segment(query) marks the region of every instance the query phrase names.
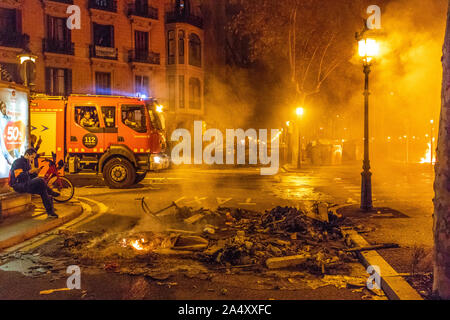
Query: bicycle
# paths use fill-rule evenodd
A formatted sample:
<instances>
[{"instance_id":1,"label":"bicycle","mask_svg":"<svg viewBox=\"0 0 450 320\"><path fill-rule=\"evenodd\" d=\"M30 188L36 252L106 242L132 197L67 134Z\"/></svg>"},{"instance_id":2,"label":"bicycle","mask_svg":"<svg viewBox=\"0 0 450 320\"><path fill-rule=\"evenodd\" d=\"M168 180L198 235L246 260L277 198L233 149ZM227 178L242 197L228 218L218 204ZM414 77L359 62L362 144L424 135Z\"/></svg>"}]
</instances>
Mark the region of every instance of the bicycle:
<instances>
[{"instance_id":1,"label":"bicycle","mask_svg":"<svg viewBox=\"0 0 450 320\"><path fill-rule=\"evenodd\" d=\"M48 162L49 166L48 170L43 177L48 187L54 191L59 193L61 195L58 197L54 197L55 202L63 203L67 202L72 199L74 195L75 189L72 182L67 178L59 174L59 172L64 166L64 162L65 161L61 160L56 164L56 154L52 153L52 159L46 159L42 162Z\"/></svg>"}]
</instances>

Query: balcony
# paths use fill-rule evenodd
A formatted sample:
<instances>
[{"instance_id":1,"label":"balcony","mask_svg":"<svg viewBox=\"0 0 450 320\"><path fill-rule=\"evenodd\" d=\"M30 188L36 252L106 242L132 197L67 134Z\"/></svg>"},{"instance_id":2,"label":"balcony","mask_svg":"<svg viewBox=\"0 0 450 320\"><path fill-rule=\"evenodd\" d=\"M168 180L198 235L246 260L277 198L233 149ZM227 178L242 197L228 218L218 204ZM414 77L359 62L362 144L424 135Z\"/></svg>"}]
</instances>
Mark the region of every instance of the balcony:
<instances>
[{"instance_id":1,"label":"balcony","mask_svg":"<svg viewBox=\"0 0 450 320\"><path fill-rule=\"evenodd\" d=\"M200 17L187 13L181 13L174 11L172 12L168 12L166 15L166 23L187 23L202 29L203 27L203 19Z\"/></svg>"},{"instance_id":2,"label":"balcony","mask_svg":"<svg viewBox=\"0 0 450 320\"><path fill-rule=\"evenodd\" d=\"M149 64L160 65L160 54L158 53L148 51L144 50L130 50L129 53L129 62L133 62L144 63Z\"/></svg>"},{"instance_id":3,"label":"balcony","mask_svg":"<svg viewBox=\"0 0 450 320\"><path fill-rule=\"evenodd\" d=\"M66 40L62 40L50 39L46 38L44 39L43 40L43 51L46 52L53 53L70 55L74 55L74 43Z\"/></svg>"},{"instance_id":4,"label":"balcony","mask_svg":"<svg viewBox=\"0 0 450 320\"><path fill-rule=\"evenodd\" d=\"M24 48L26 44L27 40L27 35L23 34L13 31L0 31L0 46L16 48Z\"/></svg>"},{"instance_id":5,"label":"balcony","mask_svg":"<svg viewBox=\"0 0 450 320\"><path fill-rule=\"evenodd\" d=\"M92 9L102 10L112 12L117 12L117 1L115 0L89 0L89 8Z\"/></svg>"},{"instance_id":6,"label":"balcony","mask_svg":"<svg viewBox=\"0 0 450 320\"><path fill-rule=\"evenodd\" d=\"M116 48L110 47L106 47L95 45L90 45L90 57L92 58L96 58L112 60L118 60L118 49Z\"/></svg>"},{"instance_id":7,"label":"balcony","mask_svg":"<svg viewBox=\"0 0 450 320\"><path fill-rule=\"evenodd\" d=\"M153 7L143 6L137 6L136 3L130 3L128 9L128 15L130 16L134 15L135 16L158 20L159 15L158 13L158 9Z\"/></svg>"},{"instance_id":8,"label":"balcony","mask_svg":"<svg viewBox=\"0 0 450 320\"><path fill-rule=\"evenodd\" d=\"M73 4L73 0L47 0L50 1L57 2L67 4Z\"/></svg>"}]
</instances>

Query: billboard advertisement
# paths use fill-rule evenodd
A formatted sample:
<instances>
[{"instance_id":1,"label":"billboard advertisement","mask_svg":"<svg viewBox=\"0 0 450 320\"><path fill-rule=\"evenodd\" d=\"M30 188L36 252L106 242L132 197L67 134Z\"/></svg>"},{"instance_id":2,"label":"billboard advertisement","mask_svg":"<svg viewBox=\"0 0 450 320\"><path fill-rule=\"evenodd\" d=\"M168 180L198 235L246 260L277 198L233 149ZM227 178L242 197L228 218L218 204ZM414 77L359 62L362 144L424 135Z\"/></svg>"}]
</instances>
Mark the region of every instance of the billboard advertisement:
<instances>
[{"instance_id":1,"label":"billboard advertisement","mask_svg":"<svg viewBox=\"0 0 450 320\"><path fill-rule=\"evenodd\" d=\"M10 168L13 161L23 155L28 146L28 130L29 118L28 96L27 92L23 89L0 85L0 178L8 178Z\"/></svg>"}]
</instances>

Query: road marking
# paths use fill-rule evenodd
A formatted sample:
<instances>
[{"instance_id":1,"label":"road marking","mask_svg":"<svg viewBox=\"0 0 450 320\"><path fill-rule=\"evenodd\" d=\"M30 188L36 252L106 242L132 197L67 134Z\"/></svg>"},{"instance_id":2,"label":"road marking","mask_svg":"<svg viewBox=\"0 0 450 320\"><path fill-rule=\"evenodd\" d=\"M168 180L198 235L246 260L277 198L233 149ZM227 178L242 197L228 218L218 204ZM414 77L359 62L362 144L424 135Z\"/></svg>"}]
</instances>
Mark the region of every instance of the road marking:
<instances>
[{"instance_id":1,"label":"road marking","mask_svg":"<svg viewBox=\"0 0 450 320\"><path fill-rule=\"evenodd\" d=\"M182 197L174 201L176 204L186 198L185 196Z\"/></svg>"},{"instance_id":2,"label":"road marking","mask_svg":"<svg viewBox=\"0 0 450 320\"><path fill-rule=\"evenodd\" d=\"M237 203L240 205L256 205L256 203L252 203L251 200L252 200L251 198L247 198L245 203Z\"/></svg>"},{"instance_id":3,"label":"road marking","mask_svg":"<svg viewBox=\"0 0 450 320\"><path fill-rule=\"evenodd\" d=\"M231 200L233 199L231 198L218 198L220 197L216 198L217 201L219 206L223 205L225 203L230 201Z\"/></svg>"},{"instance_id":4,"label":"road marking","mask_svg":"<svg viewBox=\"0 0 450 320\"><path fill-rule=\"evenodd\" d=\"M202 205L202 201L206 200L207 198L208 197L204 197L200 198L196 196L195 195L194 200L189 201L185 203L187 205L195 202L196 203L201 206Z\"/></svg>"},{"instance_id":5,"label":"road marking","mask_svg":"<svg viewBox=\"0 0 450 320\"><path fill-rule=\"evenodd\" d=\"M47 233L41 235L36 237L10 248L6 250L7 252L22 251L22 252L31 251L36 248L58 237L57 230L68 230L76 226L80 226L85 224L97 218L102 215L108 211L108 207L102 203L94 200L81 197L74 198L83 201L79 201L83 208L83 214L79 217L60 227ZM98 212L94 213L93 212L92 206L84 202L90 202L94 204L99 208Z\"/></svg>"},{"instance_id":6,"label":"road marking","mask_svg":"<svg viewBox=\"0 0 450 320\"><path fill-rule=\"evenodd\" d=\"M109 208L104 204L100 202L90 199L82 197L77 197L77 199L82 200L86 202L91 202L95 204L98 208L98 212L92 215L83 217L84 218L76 221L75 220L68 224L63 227L59 228L60 229L67 230L76 226L78 227L86 224L96 219L107 212ZM92 213L92 206L90 212ZM79 202L82 203L83 206L83 202Z\"/></svg>"}]
</instances>

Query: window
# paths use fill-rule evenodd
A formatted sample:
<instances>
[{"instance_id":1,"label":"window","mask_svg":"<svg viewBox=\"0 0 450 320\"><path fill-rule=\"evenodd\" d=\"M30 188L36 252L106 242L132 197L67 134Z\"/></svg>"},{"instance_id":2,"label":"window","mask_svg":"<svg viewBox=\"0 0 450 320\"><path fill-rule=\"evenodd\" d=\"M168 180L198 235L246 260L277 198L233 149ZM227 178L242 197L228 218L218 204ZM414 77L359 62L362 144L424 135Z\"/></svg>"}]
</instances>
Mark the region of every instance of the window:
<instances>
[{"instance_id":1,"label":"window","mask_svg":"<svg viewBox=\"0 0 450 320\"><path fill-rule=\"evenodd\" d=\"M158 113L149 108L149 110L150 120L153 128L159 130L164 130L164 128L161 119L158 114Z\"/></svg>"},{"instance_id":2,"label":"window","mask_svg":"<svg viewBox=\"0 0 450 320\"><path fill-rule=\"evenodd\" d=\"M110 73L100 72L96 72L95 74L96 94L101 95L111 95L111 75Z\"/></svg>"},{"instance_id":3,"label":"window","mask_svg":"<svg viewBox=\"0 0 450 320\"><path fill-rule=\"evenodd\" d=\"M175 44L176 46L175 39L175 31L171 30L172 31L168 31L168 64L175 64L175 50L176 52Z\"/></svg>"},{"instance_id":4,"label":"window","mask_svg":"<svg viewBox=\"0 0 450 320\"><path fill-rule=\"evenodd\" d=\"M3 33L7 34L9 32L16 32L21 33L21 11L16 10L14 9L0 8L0 31L3 35Z\"/></svg>"},{"instance_id":5,"label":"window","mask_svg":"<svg viewBox=\"0 0 450 320\"><path fill-rule=\"evenodd\" d=\"M13 82L21 84L22 82L20 78L18 66L18 64L10 63L0 63L0 68L4 70L0 76L0 80L7 81L13 81Z\"/></svg>"},{"instance_id":6,"label":"window","mask_svg":"<svg viewBox=\"0 0 450 320\"><path fill-rule=\"evenodd\" d=\"M182 30L180 30L179 33L178 43L179 57L179 64L184 64L185 62L185 32Z\"/></svg>"},{"instance_id":7,"label":"window","mask_svg":"<svg viewBox=\"0 0 450 320\"><path fill-rule=\"evenodd\" d=\"M135 7L136 11L140 13L145 13L145 15L148 11L149 6L148 5L148 0L135 0Z\"/></svg>"},{"instance_id":8,"label":"window","mask_svg":"<svg viewBox=\"0 0 450 320\"><path fill-rule=\"evenodd\" d=\"M189 43L189 64L194 66L201 67L202 63L201 45L201 41L199 37L195 34L191 34L190 36Z\"/></svg>"},{"instance_id":9,"label":"window","mask_svg":"<svg viewBox=\"0 0 450 320\"><path fill-rule=\"evenodd\" d=\"M149 86L149 78L146 76L135 75L135 91L136 93L141 95L141 96L145 95L146 97L150 97Z\"/></svg>"},{"instance_id":10,"label":"window","mask_svg":"<svg viewBox=\"0 0 450 320\"><path fill-rule=\"evenodd\" d=\"M148 59L149 51L149 32L135 31L135 51L136 51L135 55L136 59L145 61Z\"/></svg>"},{"instance_id":11,"label":"window","mask_svg":"<svg viewBox=\"0 0 450 320\"><path fill-rule=\"evenodd\" d=\"M86 129L89 131L93 129L99 128L99 119L96 107L94 106L78 106L76 107L75 108L75 120L77 124Z\"/></svg>"},{"instance_id":12,"label":"window","mask_svg":"<svg viewBox=\"0 0 450 320\"><path fill-rule=\"evenodd\" d=\"M47 35L48 39L51 39L55 41L68 42L72 41L71 40L71 33L69 28L67 28L66 24L66 20L65 18L61 18L49 16L47 16Z\"/></svg>"},{"instance_id":13,"label":"window","mask_svg":"<svg viewBox=\"0 0 450 320\"><path fill-rule=\"evenodd\" d=\"M179 78L179 108L185 108L185 77L184 75L180 75Z\"/></svg>"},{"instance_id":14,"label":"window","mask_svg":"<svg viewBox=\"0 0 450 320\"><path fill-rule=\"evenodd\" d=\"M178 4L180 4L176 7L178 7L179 11L178 13L182 16L184 15L186 10L185 1L183 0L178 0Z\"/></svg>"},{"instance_id":15,"label":"window","mask_svg":"<svg viewBox=\"0 0 450 320\"><path fill-rule=\"evenodd\" d=\"M147 132L146 121L146 108L142 105L122 105L122 114L121 112L122 123L129 127L137 132L143 133Z\"/></svg>"},{"instance_id":16,"label":"window","mask_svg":"<svg viewBox=\"0 0 450 320\"><path fill-rule=\"evenodd\" d=\"M191 78L189 81L189 108L192 109L201 109L201 94L200 96L201 90L201 84L199 79L195 78Z\"/></svg>"},{"instance_id":17,"label":"window","mask_svg":"<svg viewBox=\"0 0 450 320\"><path fill-rule=\"evenodd\" d=\"M102 25L94 23L94 45L98 46L114 48L114 27L110 25Z\"/></svg>"},{"instance_id":18,"label":"window","mask_svg":"<svg viewBox=\"0 0 450 320\"><path fill-rule=\"evenodd\" d=\"M116 126L116 117L115 110L116 110L114 106L101 106L103 118L105 125L106 128L115 128Z\"/></svg>"},{"instance_id":19,"label":"window","mask_svg":"<svg viewBox=\"0 0 450 320\"><path fill-rule=\"evenodd\" d=\"M68 69L54 68L46 68L46 92L48 95L61 96L69 96L72 92L72 70Z\"/></svg>"},{"instance_id":20,"label":"window","mask_svg":"<svg viewBox=\"0 0 450 320\"><path fill-rule=\"evenodd\" d=\"M175 110L176 98L175 79L176 79L175 76L169 76L168 80L169 92L169 110L173 111Z\"/></svg>"}]
</instances>

